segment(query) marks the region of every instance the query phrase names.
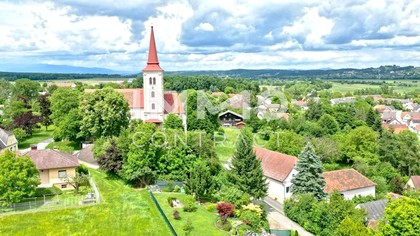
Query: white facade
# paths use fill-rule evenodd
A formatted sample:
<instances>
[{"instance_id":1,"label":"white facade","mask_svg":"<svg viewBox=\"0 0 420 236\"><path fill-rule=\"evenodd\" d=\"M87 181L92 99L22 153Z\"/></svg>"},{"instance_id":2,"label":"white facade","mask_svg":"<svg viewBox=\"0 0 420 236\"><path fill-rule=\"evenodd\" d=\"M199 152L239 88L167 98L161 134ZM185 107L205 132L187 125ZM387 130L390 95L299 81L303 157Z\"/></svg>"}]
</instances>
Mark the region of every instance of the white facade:
<instances>
[{"instance_id":1,"label":"white facade","mask_svg":"<svg viewBox=\"0 0 420 236\"><path fill-rule=\"evenodd\" d=\"M144 120L155 119L162 121L164 120L164 104L163 71L147 71L143 73L144 100Z\"/></svg>"},{"instance_id":2,"label":"white facade","mask_svg":"<svg viewBox=\"0 0 420 236\"><path fill-rule=\"evenodd\" d=\"M368 187L356 189L345 191L341 191L345 199L350 200L355 197L359 195L362 196L375 196L375 186L372 186Z\"/></svg>"},{"instance_id":3,"label":"white facade","mask_svg":"<svg viewBox=\"0 0 420 236\"><path fill-rule=\"evenodd\" d=\"M293 177L297 174L297 172L294 168L291 172L283 182L267 177L268 189L267 194L269 197L278 201L281 203L283 203L285 199L289 198L292 196L291 189L291 185L292 185L291 181Z\"/></svg>"}]
</instances>

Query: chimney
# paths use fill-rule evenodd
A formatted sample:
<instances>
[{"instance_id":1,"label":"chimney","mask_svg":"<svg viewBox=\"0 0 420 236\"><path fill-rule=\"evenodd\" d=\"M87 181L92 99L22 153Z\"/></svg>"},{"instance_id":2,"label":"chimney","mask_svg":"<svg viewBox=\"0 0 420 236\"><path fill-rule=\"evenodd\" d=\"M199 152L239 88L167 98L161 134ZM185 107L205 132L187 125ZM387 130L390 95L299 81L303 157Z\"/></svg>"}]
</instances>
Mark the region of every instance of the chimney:
<instances>
[{"instance_id":1,"label":"chimney","mask_svg":"<svg viewBox=\"0 0 420 236\"><path fill-rule=\"evenodd\" d=\"M37 145L36 144L32 144L31 146L30 144L30 149L33 150L37 150Z\"/></svg>"}]
</instances>

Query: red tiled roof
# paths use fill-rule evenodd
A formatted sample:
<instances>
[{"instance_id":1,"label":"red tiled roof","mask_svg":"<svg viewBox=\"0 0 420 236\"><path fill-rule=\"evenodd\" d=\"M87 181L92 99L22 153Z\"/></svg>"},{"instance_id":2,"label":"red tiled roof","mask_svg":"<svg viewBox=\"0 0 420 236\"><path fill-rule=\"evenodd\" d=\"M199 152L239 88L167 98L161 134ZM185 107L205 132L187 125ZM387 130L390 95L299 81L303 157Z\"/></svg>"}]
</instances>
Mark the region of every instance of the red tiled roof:
<instances>
[{"instance_id":1,"label":"red tiled roof","mask_svg":"<svg viewBox=\"0 0 420 236\"><path fill-rule=\"evenodd\" d=\"M304 106L308 105L307 104L307 102L302 100L295 100L291 102L293 105Z\"/></svg>"},{"instance_id":2,"label":"red tiled roof","mask_svg":"<svg viewBox=\"0 0 420 236\"><path fill-rule=\"evenodd\" d=\"M342 170L338 170L326 172L323 173L324 179L325 177L326 184L323 191L329 193L335 190L341 191L345 191L363 188L367 187L376 186L376 184L355 170L353 169L344 169Z\"/></svg>"},{"instance_id":3,"label":"red tiled roof","mask_svg":"<svg viewBox=\"0 0 420 236\"><path fill-rule=\"evenodd\" d=\"M405 130L409 130L408 126L405 124L388 124L385 123L381 125L385 128L383 129L390 130L392 126L393 129L395 134L396 133L397 134Z\"/></svg>"},{"instance_id":4,"label":"red tiled roof","mask_svg":"<svg viewBox=\"0 0 420 236\"><path fill-rule=\"evenodd\" d=\"M225 93L223 92L214 92L213 91L212 96L214 96L218 97L223 95Z\"/></svg>"},{"instance_id":5,"label":"red tiled roof","mask_svg":"<svg viewBox=\"0 0 420 236\"><path fill-rule=\"evenodd\" d=\"M293 169L298 159L296 157L277 152L273 151L263 148L258 147L254 147L254 150L258 159L261 159L261 163L264 175L268 177L276 180L282 182L286 179Z\"/></svg>"},{"instance_id":6,"label":"red tiled roof","mask_svg":"<svg viewBox=\"0 0 420 236\"><path fill-rule=\"evenodd\" d=\"M63 153L53 150L33 150L27 153L27 154L34 163L35 164L37 169L42 170L62 168L73 167L77 167L79 166L78 159L74 156L69 154Z\"/></svg>"},{"instance_id":7,"label":"red tiled roof","mask_svg":"<svg viewBox=\"0 0 420 236\"><path fill-rule=\"evenodd\" d=\"M165 114L173 113L180 114L178 113L183 113L185 112L183 103L181 101L179 94L174 92L175 93L165 93L164 96L165 103L164 106L164 110Z\"/></svg>"},{"instance_id":8,"label":"red tiled roof","mask_svg":"<svg viewBox=\"0 0 420 236\"><path fill-rule=\"evenodd\" d=\"M130 109L137 108L144 108L144 94L143 89L115 89L115 91L116 91L122 95L128 101L129 107ZM95 89L85 89L84 91L87 93L93 92L97 90Z\"/></svg>"},{"instance_id":9,"label":"red tiled roof","mask_svg":"<svg viewBox=\"0 0 420 236\"><path fill-rule=\"evenodd\" d=\"M410 178L412 181L415 188L420 188L420 176L411 176Z\"/></svg>"}]
</instances>

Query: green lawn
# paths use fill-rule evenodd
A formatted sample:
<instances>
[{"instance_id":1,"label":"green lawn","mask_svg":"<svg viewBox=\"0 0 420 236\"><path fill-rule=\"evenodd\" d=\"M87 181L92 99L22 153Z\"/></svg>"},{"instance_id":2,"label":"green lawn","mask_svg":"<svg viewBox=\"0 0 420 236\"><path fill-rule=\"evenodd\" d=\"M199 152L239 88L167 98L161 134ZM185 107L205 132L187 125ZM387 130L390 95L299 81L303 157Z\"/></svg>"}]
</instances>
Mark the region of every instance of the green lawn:
<instances>
[{"instance_id":1,"label":"green lawn","mask_svg":"<svg viewBox=\"0 0 420 236\"><path fill-rule=\"evenodd\" d=\"M379 85L358 84L345 84L337 83L333 82L333 85L331 89L332 92L339 92L344 93L349 92L353 92L357 90L369 88L379 88Z\"/></svg>"},{"instance_id":2,"label":"green lawn","mask_svg":"<svg viewBox=\"0 0 420 236\"><path fill-rule=\"evenodd\" d=\"M229 235L229 233L219 229L215 225L217 217L217 213L207 211L204 206L198 206L197 212L184 212L182 208L174 208L170 207L166 199L171 196L176 197L181 203L186 199L187 195L180 193L154 193L154 194L160 205L165 214L170 221L178 235L184 235L183 227L185 224L187 218L189 218L192 224L193 228L190 235L204 235L208 236ZM179 210L181 219L177 220L174 219L172 213L173 215L174 210Z\"/></svg>"},{"instance_id":3,"label":"green lawn","mask_svg":"<svg viewBox=\"0 0 420 236\"><path fill-rule=\"evenodd\" d=\"M29 148L31 144L36 144L47 139L52 138L53 138L53 134L54 126L50 126L47 131L45 128L46 127L42 127L33 131L33 135L23 141L18 143L18 148L21 149Z\"/></svg>"},{"instance_id":4,"label":"green lawn","mask_svg":"<svg viewBox=\"0 0 420 236\"><path fill-rule=\"evenodd\" d=\"M64 152L72 153L73 152L81 149L80 144L79 142L66 141L62 141L58 142L54 142L47 145L46 149L52 149L57 148L59 151Z\"/></svg>"},{"instance_id":5,"label":"green lawn","mask_svg":"<svg viewBox=\"0 0 420 236\"><path fill-rule=\"evenodd\" d=\"M108 177L103 171L90 170L98 187L102 197L102 203L90 206L24 214L19 214L0 216L0 235L108 235L170 235L170 231L146 190L140 190L138 191L127 185L122 181Z\"/></svg>"},{"instance_id":6,"label":"green lawn","mask_svg":"<svg viewBox=\"0 0 420 236\"><path fill-rule=\"evenodd\" d=\"M238 136L240 130L236 128L224 128L225 134L225 138L226 138L223 142L223 135L217 135L215 138L218 143L216 145L216 152L219 158L219 159L222 163L226 163L227 161L232 155L235 150L235 142Z\"/></svg>"}]
</instances>

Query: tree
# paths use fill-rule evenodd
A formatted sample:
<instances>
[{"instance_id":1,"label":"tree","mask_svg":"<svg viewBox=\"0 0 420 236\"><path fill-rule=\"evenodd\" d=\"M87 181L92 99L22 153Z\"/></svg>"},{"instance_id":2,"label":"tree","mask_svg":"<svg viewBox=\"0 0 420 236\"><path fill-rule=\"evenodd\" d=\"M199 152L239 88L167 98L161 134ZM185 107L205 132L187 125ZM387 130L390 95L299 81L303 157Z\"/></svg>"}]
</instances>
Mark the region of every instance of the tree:
<instances>
[{"instance_id":1,"label":"tree","mask_svg":"<svg viewBox=\"0 0 420 236\"><path fill-rule=\"evenodd\" d=\"M407 198L403 197L404 198L392 200L386 205L384 216L382 220L379 224L379 230L382 236L417 235L420 230L420 200L411 198Z\"/></svg>"},{"instance_id":2,"label":"tree","mask_svg":"<svg viewBox=\"0 0 420 236\"><path fill-rule=\"evenodd\" d=\"M304 146L305 141L304 137L292 131L286 130L280 130L275 133L271 135L269 142L267 143L267 147L271 150L277 151L283 153L290 155L297 156L301 151Z\"/></svg>"},{"instance_id":3,"label":"tree","mask_svg":"<svg viewBox=\"0 0 420 236\"><path fill-rule=\"evenodd\" d=\"M236 142L236 149L233 155L231 164L232 166L231 170L229 173L230 182L235 184L242 191L257 199L261 198L265 196L267 191L267 186L266 179L263 173L260 160L256 158L256 155L253 149L252 134L249 129L243 129L240 133Z\"/></svg>"},{"instance_id":4,"label":"tree","mask_svg":"<svg viewBox=\"0 0 420 236\"><path fill-rule=\"evenodd\" d=\"M66 177L65 182L66 180L66 183L72 186L75 190L75 194L78 194L79 192L80 186L87 183L89 180L89 179L88 175L79 173L80 172L76 172L74 177Z\"/></svg>"},{"instance_id":5,"label":"tree","mask_svg":"<svg viewBox=\"0 0 420 236\"><path fill-rule=\"evenodd\" d=\"M417 160L420 155L420 142L418 138L416 133L408 131L403 131L397 135L398 141L398 145L396 145L399 150L399 156L398 160L399 160L397 169L403 174L408 176L420 174L420 162Z\"/></svg>"},{"instance_id":6,"label":"tree","mask_svg":"<svg viewBox=\"0 0 420 236\"><path fill-rule=\"evenodd\" d=\"M186 189L187 193L191 194L197 198L198 199L201 197L211 194L214 189L214 181L209 168L204 161L197 161L194 165L187 180L186 185Z\"/></svg>"},{"instance_id":7,"label":"tree","mask_svg":"<svg viewBox=\"0 0 420 236\"><path fill-rule=\"evenodd\" d=\"M186 109L187 117L187 128L189 131L194 130L202 130L211 135L215 132L220 125L219 124L218 115L215 113L211 114L206 108L205 110L203 119L199 118L198 113L198 104L205 103L207 102L207 100L203 101L200 99L198 99L197 91L193 90L188 90L187 111Z\"/></svg>"},{"instance_id":8,"label":"tree","mask_svg":"<svg viewBox=\"0 0 420 236\"><path fill-rule=\"evenodd\" d=\"M32 196L35 192L36 187L41 183L38 176L39 172L36 168L35 164L27 156L17 157L15 153L7 151L0 155L0 201L4 201L4 205L8 205L12 203L21 201L24 197L28 197Z\"/></svg>"},{"instance_id":9,"label":"tree","mask_svg":"<svg viewBox=\"0 0 420 236\"><path fill-rule=\"evenodd\" d=\"M334 235L339 236L370 236L369 232L366 227L365 227L361 221L354 221L349 217L347 216L340 224L338 228L336 230Z\"/></svg>"},{"instance_id":10,"label":"tree","mask_svg":"<svg viewBox=\"0 0 420 236\"><path fill-rule=\"evenodd\" d=\"M129 121L129 109L127 100L119 93L113 89L109 88L105 88L91 93L86 93L80 105L80 109L82 118L79 136L94 139L102 137L118 136L124 128L128 127Z\"/></svg>"},{"instance_id":11,"label":"tree","mask_svg":"<svg viewBox=\"0 0 420 236\"><path fill-rule=\"evenodd\" d=\"M366 126L362 126L350 131L343 139L340 143L340 150L342 154L342 159L346 162L355 161L360 159L369 163L376 163L377 159L376 151L377 143L378 133Z\"/></svg>"},{"instance_id":12,"label":"tree","mask_svg":"<svg viewBox=\"0 0 420 236\"><path fill-rule=\"evenodd\" d=\"M122 163L123 159L121 154L117 147L117 144L115 139L111 139L109 146L105 149L105 153L102 154L97 157L98 163L101 168L112 173L116 174L120 171L122 167Z\"/></svg>"},{"instance_id":13,"label":"tree","mask_svg":"<svg viewBox=\"0 0 420 236\"><path fill-rule=\"evenodd\" d=\"M38 92L39 92L41 88L39 83L38 82L27 79L19 79L15 81L15 84L13 90L13 95L16 96L25 96L29 98L30 99L36 98L38 96Z\"/></svg>"},{"instance_id":14,"label":"tree","mask_svg":"<svg viewBox=\"0 0 420 236\"><path fill-rule=\"evenodd\" d=\"M54 131L54 137L58 139L65 139L76 140L77 136L80 131L80 125L81 117L79 113L80 99L81 93L77 90L69 88L58 88L50 97L51 106L50 107L51 113L50 117L53 123L57 127Z\"/></svg>"},{"instance_id":15,"label":"tree","mask_svg":"<svg viewBox=\"0 0 420 236\"><path fill-rule=\"evenodd\" d=\"M328 114L323 114L325 115L322 115L319 121L319 124L326 134L334 134L339 130L339 126L337 121L336 121L334 117Z\"/></svg>"},{"instance_id":16,"label":"tree","mask_svg":"<svg viewBox=\"0 0 420 236\"><path fill-rule=\"evenodd\" d=\"M167 129L183 129L184 127L182 123L182 119L178 116L174 114L169 114L165 120L164 123L164 127Z\"/></svg>"},{"instance_id":17,"label":"tree","mask_svg":"<svg viewBox=\"0 0 420 236\"><path fill-rule=\"evenodd\" d=\"M316 102L312 99L311 98L308 102L307 107L308 105L308 109L305 113L305 117L309 120L319 120L320 118L323 114L322 104L318 102Z\"/></svg>"},{"instance_id":18,"label":"tree","mask_svg":"<svg viewBox=\"0 0 420 236\"><path fill-rule=\"evenodd\" d=\"M40 108L40 116L41 122L45 127L47 131L48 127L48 126L52 124L51 117L50 119L51 111L50 109L51 103L49 100L50 95L48 94L44 94L46 95L42 95L38 96L38 101Z\"/></svg>"},{"instance_id":19,"label":"tree","mask_svg":"<svg viewBox=\"0 0 420 236\"><path fill-rule=\"evenodd\" d=\"M12 90L12 84L9 82L3 79L0 79L0 104L4 104L4 103L8 98Z\"/></svg>"},{"instance_id":20,"label":"tree","mask_svg":"<svg viewBox=\"0 0 420 236\"><path fill-rule=\"evenodd\" d=\"M402 194L402 193L404 189L404 183L400 176L396 176L390 181L391 191L398 194Z\"/></svg>"},{"instance_id":21,"label":"tree","mask_svg":"<svg viewBox=\"0 0 420 236\"><path fill-rule=\"evenodd\" d=\"M235 206L230 203L225 202L221 202L217 204L217 207L218 213L221 218L223 222L226 222L227 218L230 217L234 215Z\"/></svg>"},{"instance_id":22,"label":"tree","mask_svg":"<svg viewBox=\"0 0 420 236\"><path fill-rule=\"evenodd\" d=\"M28 113L24 113L15 117L14 116L12 128L14 129L19 128L24 129L27 134L32 135L33 129L37 127L39 122L41 121L40 117L33 114L31 113L33 112L26 112Z\"/></svg>"},{"instance_id":23,"label":"tree","mask_svg":"<svg viewBox=\"0 0 420 236\"><path fill-rule=\"evenodd\" d=\"M299 194L304 194L309 193L314 195L318 200L322 199L325 195L323 189L326 183L322 174L323 172L323 168L322 163L318 156L315 153L313 146L309 142L300 155L296 167L297 174L292 178L292 192L294 195Z\"/></svg>"}]
</instances>

